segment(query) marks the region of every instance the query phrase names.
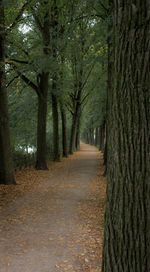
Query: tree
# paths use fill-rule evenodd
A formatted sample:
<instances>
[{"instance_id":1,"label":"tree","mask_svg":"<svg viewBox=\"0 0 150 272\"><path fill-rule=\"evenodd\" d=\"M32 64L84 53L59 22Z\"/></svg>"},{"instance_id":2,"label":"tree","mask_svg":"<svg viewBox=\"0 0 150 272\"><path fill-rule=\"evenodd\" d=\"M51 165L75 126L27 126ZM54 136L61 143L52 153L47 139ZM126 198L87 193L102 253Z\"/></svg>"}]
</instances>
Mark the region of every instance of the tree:
<instances>
[{"instance_id":1,"label":"tree","mask_svg":"<svg viewBox=\"0 0 150 272\"><path fill-rule=\"evenodd\" d=\"M150 161L150 147L149 143L150 135L150 124L149 120L150 112L150 87L149 83L150 73L150 44L149 40L150 20L150 6L148 0L138 1L113 1L114 5L114 13L113 18L114 22L113 37L113 54L114 58L112 85L108 94L109 103L108 116L108 153L107 172L108 180L106 200L105 229L103 251L103 259L102 272L126 272L130 271L137 272L141 272L150 271L150 230L149 226L150 222L150 169L149 165Z\"/></svg>"},{"instance_id":2,"label":"tree","mask_svg":"<svg viewBox=\"0 0 150 272\"><path fill-rule=\"evenodd\" d=\"M79 18L75 25L71 38L71 44L70 48L71 54L70 58L71 62L72 70L72 79L73 83L69 94L70 98L70 104L69 102L70 111L72 115L72 120L71 135L70 140L69 153L72 154L75 150L79 148L80 134L81 121L83 106L88 97L90 92L87 86L94 68L96 62L96 58L94 50L92 50L91 42L93 37L93 27L92 22L88 18L84 17L84 4L80 9Z\"/></svg>"},{"instance_id":3,"label":"tree","mask_svg":"<svg viewBox=\"0 0 150 272\"><path fill-rule=\"evenodd\" d=\"M64 104L61 100L60 105L61 116L62 126L62 145L63 153L63 157L68 157L68 153L67 140L67 121L65 107L64 108Z\"/></svg>"},{"instance_id":4,"label":"tree","mask_svg":"<svg viewBox=\"0 0 150 272\"><path fill-rule=\"evenodd\" d=\"M8 103L6 85L5 63L5 22L4 9L4 5L3 0L0 0L0 183L3 184L15 184L14 176L13 171L13 167L11 151L10 140L9 122L8 113Z\"/></svg>"},{"instance_id":5,"label":"tree","mask_svg":"<svg viewBox=\"0 0 150 272\"><path fill-rule=\"evenodd\" d=\"M53 160L55 161L59 161L60 159L59 140L59 122L58 105L58 101L57 96L58 96L57 92L58 88L58 46L59 26L59 14L56 0L53 0L53 4L51 10L51 24L52 30L51 28L52 44L52 51L53 61L55 65L54 70L52 76L52 85L51 89L52 105L53 125Z\"/></svg>"},{"instance_id":6,"label":"tree","mask_svg":"<svg viewBox=\"0 0 150 272\"><path fill-rule=\"evenodd\" d=\"M47 107L48 86L49 80L49 70L47 67L47 59L50 55L50 14L49 3L48 1L44 1L38 5L33 6L34 3L33 0L27 10L28 14L32 14L32 33L34 28L35 32L36 30L36 38L34 33L27 35L29 41L29 36L33 41L33 35L36 43L39 41L39 44L35 46L39 48L40 43L40 58L37 59L37 48L33 50L34 45L29 42L30 41L26 42L26 39L22 38L22 56L26 59L18 59L16 56L11 58L12 51L8 60L8 61L16 71L16 72L25 83L36 92L38 98L37 129L37 151L36 164L35 166L37 170L47 170L46 157L46 129ZM19 51L20 49L17 45L14 51ZM36 81L33 80L33 74L36 79ZM27 73L29 68L32 72ZM27 46L24 50L24 43ZM31 58L30 51L33 55ZM40 41L38 40L40 36ZM40 62L42 58L42 62ZM38 38L37 36L38 32Z\"/></svg>"}]
</instances>

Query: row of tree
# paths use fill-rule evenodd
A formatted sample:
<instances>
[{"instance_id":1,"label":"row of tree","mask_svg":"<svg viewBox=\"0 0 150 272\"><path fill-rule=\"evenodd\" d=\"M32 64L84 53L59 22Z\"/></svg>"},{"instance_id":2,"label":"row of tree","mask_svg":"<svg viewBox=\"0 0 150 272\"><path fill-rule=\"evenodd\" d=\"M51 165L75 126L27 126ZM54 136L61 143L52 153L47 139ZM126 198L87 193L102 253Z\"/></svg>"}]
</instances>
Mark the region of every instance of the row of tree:
<instances>
[{"instance_id":1,"label":"row of tree","mask_svg":"<svg viewBox=\"0 0 150 272\"><path fill-rule=\"evenodd\" d=\"M9 184L15 183L13 172L12 146L13 144L13 151L22 147L28 151L28 147L36 148L36 161L35 165L36 169L47 170L47 152L52 145L53 153L53 158L56 162L60 160L61 148L63 156L69 155L79 148L80 138L80 132L82 128L81 119L85 119L88 112L88 106L86 104L94 88L95 96L99 98L99 82L96 77L98 70L102 70L98 80L103 80L103 66L105 66L105 57L107 50L105 37L106 29L103 16L94 12L92 0L85 3L80 3L80 1L67 1L45 0L38 2L34 0L28 2L25 1L13 2L13 8L8 1L2 0L0 8L1 12L0 21L1 29L0 33L1 41L1 74L0 83L1 87L0 98L1 104L0 111L0 152L1 156L0 177L0 183ZM53 132L53 141L51 141L51 129ZM101 33L102 40L97 36ZM9 119L8 116L8 101L9 103ZM60 130L60 116L61 118L61 133Z\"/></svg>"},{"instance_id":2,"label":"row of tree","mask_svg":"<svg viewBox=\"0 0 150 272\"><path fill-rule=\"evenodd\" d=\"M36 169L46 169L46 135L52 129L48 124L52 117L53 123L53 137L54 159L58 160L60 155L59 140L59 114L62 118L63 136L63 146L68 147L70 154L79 146L79 133L82 129L82 137L89 143L100 145L104 150L104 137L107 157L107 185L105 225L102 272L141 272L150 271L150 227L150 199L150 147L149 143L150 135L150 86L149 82L150 74L150 9L149 0L135 1L131 0L87 1L72 1L50 0L23 2L15 3L10 7L9 1L0 0L0 157L0 182L6 184L15 183L13 173L8 116L7 90L10 103L10 118L11 129L13 133L15 115L12 114L16 95L16 105L19 98L25 102L23 94L28 91L28 98L24 107L23 111L28 108L28 115L25 119L30 127L29 132L37 137L37 148ZM37 134L32 127L33 120L37 121ZM68 132L65 128L69 128L70 140L68 144ZM17 117L22 110L16 109ZM26 137L27 146L29 146L28 137ZM68 149L62 151L67 155ZM20 132L23 138L23 128ZM38 113L35 118L36 108ZM33 147L35 141L31 141ZM48 110L51 105L52 111Z\"/></svg>"}]
</instances>

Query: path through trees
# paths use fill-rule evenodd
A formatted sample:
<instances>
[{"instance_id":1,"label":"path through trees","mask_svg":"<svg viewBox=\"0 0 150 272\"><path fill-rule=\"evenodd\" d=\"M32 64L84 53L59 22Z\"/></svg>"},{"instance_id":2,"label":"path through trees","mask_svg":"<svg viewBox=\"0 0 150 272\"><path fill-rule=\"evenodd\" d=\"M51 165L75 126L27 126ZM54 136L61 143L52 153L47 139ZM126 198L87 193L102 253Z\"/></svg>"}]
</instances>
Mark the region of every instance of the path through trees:
<instances>
[{"instance_id":1,"label":"path through trees","mask_svg":"<svg viewBox=\"0 0 150 272\"><path fill-rule=\"evenodd\" d=\"M27 192L18 194L14 201L8 203L6 207L3 205L0 222L0 271L9 271L14 272L19 271L26 272L28 271L33 272L38 271L47 272L66 271L70 272L89 271L95 271L100 269L102 248L105 187L105 179L102 175L104 170L103 168L102 155L96 148L82 143L81 151L60 162L60 166L55 168L51 171L47 171L47 176L39 181L35 180L36 186ZM5 190L10 188L12 186L4 186ZM38 171L39 176L45 171ZM22 185L12 187L18 187Z\"/></svg>"}]
</instances>

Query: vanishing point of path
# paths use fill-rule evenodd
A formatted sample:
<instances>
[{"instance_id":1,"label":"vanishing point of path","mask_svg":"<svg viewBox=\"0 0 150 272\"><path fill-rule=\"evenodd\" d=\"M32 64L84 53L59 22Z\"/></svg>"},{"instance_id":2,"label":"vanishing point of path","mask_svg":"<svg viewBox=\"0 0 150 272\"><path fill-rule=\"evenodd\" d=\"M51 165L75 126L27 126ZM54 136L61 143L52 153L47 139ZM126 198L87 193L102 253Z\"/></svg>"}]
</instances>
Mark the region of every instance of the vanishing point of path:
<instances>
[{"instance_id":1,"label":"vanishing point of path","mask_svg":"<svg viewBox=\"0 0 150 272\"><path fill-rule=\"evenodd\" d=\"M38 183L34 190L30 190L17 197L6 205L1 207L0 214L0 272L75 272L84 271L95 272L100 271L103 233L103 222L105 190L105 179L102 175L104 170L102 164L102 155L96 148L85 144L81 144L81 150L62 162L59 167L54 168L51 172L47 170L47 178L43 179L42 182ZM16 188L20 186L22 185L17 185Z\"/></svg>"}]
</instances>

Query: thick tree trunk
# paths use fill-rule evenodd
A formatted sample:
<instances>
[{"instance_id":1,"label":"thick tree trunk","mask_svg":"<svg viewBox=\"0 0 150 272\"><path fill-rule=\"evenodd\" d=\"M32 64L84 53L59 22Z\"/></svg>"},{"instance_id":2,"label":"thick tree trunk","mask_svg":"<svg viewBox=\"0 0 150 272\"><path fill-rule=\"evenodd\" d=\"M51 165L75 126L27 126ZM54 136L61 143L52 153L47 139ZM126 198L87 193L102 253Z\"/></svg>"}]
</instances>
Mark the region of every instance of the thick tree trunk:
<instances>
[{"instance_id":1,"label":"thick tree trunk","mask_svg":"<svg viewBox=\"0 0 150 272\"><path fill-rule=\"evenodd\" d=\"M52 105L53 125L53 160L56 161L60 161L59 139L59 118L58 109L57 94L58 70L57 71L58 68L58 49L59 45L58 45L59 25L59 11L56 0L54 0L51 9L51 25L52 45L52 51L53 61L54 61L57 68L57 70L55 67L53 73L52 92Z\"/></svg>"},{"instance_id":2,"label":"thick tree trunk","mask_svg":"<svg viewBox=\"0 0 150 272\"><path fill-rule=\"evenodd\" d=\"M63 153L63 157L68 157L68 153L67 138L67 128L66 117L66 113L64 107L62 103L60 103L61 116L62 124L62 141Z\"/></svg>"},{"instance_id":3,"label":"thick tree trunk","mask_svg":"<svg viewBox=\"0 0 150 272\"><path fill-rule=\"evenodd\" d=\"M76 134L77 126L77 118L76 114L73 114L72 121L71 133L70 140L69 153L72 154L74 153L72 152L74 152L76 148L75 147Z\"/></svg>"},{"instance_id":4,"label":"thick tree trunk","mask_svg":"<svg viewBox=\"0 0 150 272\"><path fill-rule=\"evenodd\" d=\"M105 121L101 126L99 132L100 132L99 137L100 137L100 141L99 150L102 150L100 151L104 152L105 146Z\"/></svg>"},{"instance_id":5,"label":"thick tree trunk","mask_svg":"<svg viewBox=\"0 0 150 272\"><path fill-rule=\"evenodd\" d=\"M46 155L46 127L47 109L47 103L48 85L48 80L49 74L43 72L40 76L39 90L38 101L38 115L37 134L37 155L35 168L38 170L47 170Z\"/></svg>"},{"instance_id":6,"label":"thick tree trunk","mask_svg":"<svg viewBox=\"0 0 150 272\"><path fill-rule=\"evenodd\" d=\"M52 94L52 107L53 123L53 160L55 161L59 161L60 159L59 142L59 123L58 110L58 106L57 99L56 95ZM53 82L53 92L56 89L55 82Z\"/></svg>"},{"instance_id":7,"label":"thick tree trunk","mask_svg":"<svg viewBox=\"0 0 150 272\"><path fill-rule=\"evenodd\" d=\"M107 172L108 180L106 202L105 229L103 251L103 259L102 272L146 272L150 271L150 146L149 142L150 136L150 123L149 119L150 115L150 38L150 7L149 0L137 1L114 1L114 78L113 87L109 96L108 131L108 163Z\"/></svg>"},{"instance_id":8,"label":"thick tree trunk","mask_svg":"<svg viewBox=\"0 0 150 272\"><path fill-rule=\"evenodd\" d=\"M4 1L0 0L0 184L15 184L13 169L12 154L11 155L10 136L9 125L8 110L8 102L6 86L5 65L5 37L4 16L4 9L3 2Z\"/></svg>"},{"instance_id":9,"label":"thick tree trunk","mask_svg":"<svg viewBox=\"0 0 150 272\"><path fill-rule=\"evenodd\" d=\"M80 148L80 121L81 117L80 114L79 114L77 122L77 126L76 135L76 150L79 150Z\"/></svg>"},{"instance_id":10,"label":"thick tree trunk","mask_svg":"<svg viewBox=\"0 0 150 272\"><path fill-rule=\"evenodd\" d=\"M41 73L38 78L39 79L38 86L38 115L37 136L37 153L36 166L35 166L37 170L47 170L46 155L46 128L47 108L47 103L48 87L49 73L45 67ZM50 42L50 12L48 6L48 1L46 0L42 2L41 1L41 6L42 10L44 7L45 11L45 15L43 18L43 25L39 24L39 19L33 14L33 16L38 27L41 33L43 42L43 55L45 59L50 55L50 48L49 50Z\"/></svg>"},{"instance_id":11,"label":"thick tree trunk","mask_svg":"<svg viewBox=\"0 0 150 272\"><path fill-rule=\"evenodd\" d=\"M75 111L72 118L72 126L71 130L70 145L69 152L71 155L75 151L77 146L76 147L77 142L77 140L79 145L80 145L79 141L80 137L80 125L81 111L80 102L81 96L81 92L79 92L78 97L78 99L76 100L80 101L76 103ZM78 138L78 140L76 139Z\"/></svg>"}]
</instances>

